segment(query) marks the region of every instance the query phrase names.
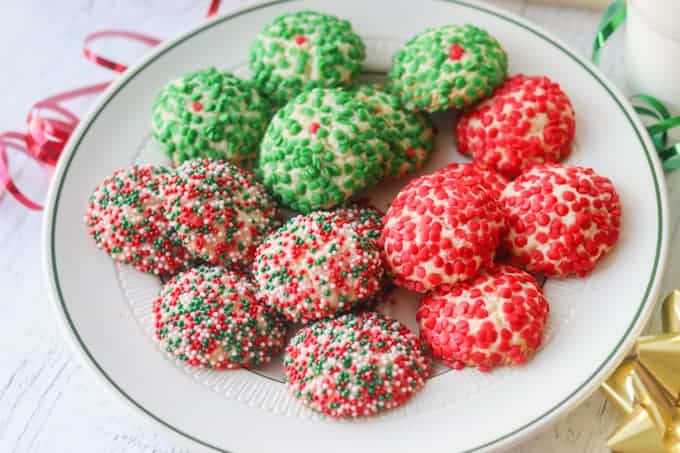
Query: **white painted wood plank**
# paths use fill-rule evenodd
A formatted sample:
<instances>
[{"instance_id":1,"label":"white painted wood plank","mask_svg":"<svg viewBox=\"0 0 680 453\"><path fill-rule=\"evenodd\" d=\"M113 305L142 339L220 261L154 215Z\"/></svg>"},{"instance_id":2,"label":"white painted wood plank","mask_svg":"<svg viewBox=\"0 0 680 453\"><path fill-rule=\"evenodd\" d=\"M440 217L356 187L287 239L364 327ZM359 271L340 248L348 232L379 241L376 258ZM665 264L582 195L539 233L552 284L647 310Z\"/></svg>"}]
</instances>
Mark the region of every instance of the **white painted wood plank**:
<instances>
[{"instance_id":1,"label":"white painted wood plank","mask_svg":"<svg viewBox=\"0 0 680 453\"><path fill-rule=\"evenodd\" d=\"M81 368L61 339L47 304L40 266L40 214L27 211L6 195L0 201L0 286L3 290L0 317L3 327L0 333L0 429L0 452L105 452L128 453L184 451L154 431L145 420L133 413L93 380L88 371ZM95 29L116 27L147 31L160 37L170 37L200 21L208 1L178 0L147 0L143 2L106 0L47 2L27 0L3 5L0 32L0 57L6 62L0 75L0 84L3 88L3 107L0 111L0 129L21 128L26 109L37 99L68 87L110 79L111 74L84 61L80 53L82 38ZM515 450L521 453L605 452L604 441L617 422L617 416L597 393L563 420ZM584 54L588 54L599 14L593 12L541 6L521 0L492 0L492 4L522 14L553 32ZM622 39L616 37L603 57L603 69L617 81L622 81ZM669 290L675 281L680 283L680 263L675 259L670 262L664 287ZM680 171L670 179L674 200L679 201L680 176ZM36 176L41 170L27 167L19 183ZM31 192L38 194L44 189L44 184ZM240 3L224 0L225 6ZM125 56L135 57L133 49Z\"/></svg>"}]
</instances>

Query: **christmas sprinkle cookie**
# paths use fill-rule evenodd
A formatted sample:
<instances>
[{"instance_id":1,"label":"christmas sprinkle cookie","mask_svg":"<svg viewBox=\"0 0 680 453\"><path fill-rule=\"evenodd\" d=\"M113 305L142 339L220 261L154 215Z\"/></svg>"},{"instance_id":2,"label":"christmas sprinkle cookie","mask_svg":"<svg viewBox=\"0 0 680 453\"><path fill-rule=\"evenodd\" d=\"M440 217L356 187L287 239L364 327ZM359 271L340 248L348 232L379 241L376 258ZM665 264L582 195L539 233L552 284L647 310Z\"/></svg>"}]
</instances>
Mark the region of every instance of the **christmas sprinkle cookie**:
<instances>
[{"instance_id":1,"label":"christmas sprinkle cookie","mask_svg":"<svg viewBox=\"0 0 680 453\"><path fill-rule=\"evenodd\" d=\"M558 84L545 77L517 75L507 79L491 98L464 114L456 126L455 133L459 151L464 154L470 154L476 162L488 165L509 177L514 178L524 169L538 163L554 163L562 160L570 154L575 133L575 115L570 100Z\"/></svg>"},{"instance_id":2,"label":"christmas sprinkle cookie","mask_svg":"<svg viewBox=\"0 0 680 453\"><path fill-rule=\"evenodd\" d=\"M534 166L509 184L502 193L501 200L507 215L509 227L502 244L513 255L513 262L531 272L543 272L548 276L564 277L571 275L584 276L594 268L598 260L614 247L619 237L621 221L621 206L619 197L610 179L598 175L590 168L553 164Z\"/></svg>"},{"instance_id":3,"label":"christmas sprinkle cookie","mask_svg":"<svg viewBox=\"0 0 680 453\"><path fill-rule=\"evenodd\" d=\"M379 251L366 239L358 235L350 222L332 213L324 212L315 212L308 215L294 217L267 238L259 248L253 266L253 273L260 298L285 316L289 321L306 322L331 317L347 311L380 291L380 286L384 272Z\"/></svg>"},{"instance_id":4,"label":"christmas sprinkle cookie","mask_svg":"<svg viewBox=\"0 0 680 453\"><path fill-rule=\"evenodd\" d=\"M502 83L507 74L508 59L506 54L494 37L483 30L471 25L447 25L436 28L431 28L410 39L396 54L389 74L390 90L398 96L407 110L435 112L453 108L460 109L473 104L491 95L494 89Z\"/></svg>"},{"instance_id":5,"label":"christmas sprinkle cookie","mask_svg":"<svg viewBox=\"0 0 680 453\"><path fill-rule=\"evenodd\" d=\"M322 321L301 329L291 340L285 351L284 366L288 387L292 394L306 406L335 418L343 418L369 416L404 404L417 392L423 388L431 370L431 361L422 351L419 339L398 321L374 312L365 312L360 314L348 314L332 320Z\"/></svg>"},{"instance_id":6,"label":"christmas sprinkle cookie","mask_svg":"<svg viewBox=\"0 0 680 453\"><path fill-rule=\"evenodd\" d=\"M332 213L339 216L352 224L353 228L359 236L366 239L377 249L382 253L383 248L380 241L380 237L382 230L382 221L384 213L374 207L364 206L355 204L335 209ZM386 296L393 288L392 282L388 274L385 272L380 283L381 289L375 294L364 301L357 309L362 310L371 309L384 300Z\"/></svg>"},{"instance_id":7,"label":"christmas sprinkle cookie","mask_svg":"<svg viewBox=\"0 0 680 453\"><path fill-rule=\"evenodd\" d=\"M396 285L418 292L425 292L440 288L445 290L461 281L474 277L480 268L491 263L500 239L500 235L505 228L505 219L502 209L492 192L488 191L479 183L452 178L438 172L414 180L401 190L392 203L384 218L381 239L384 246L386 266Z\"/></svg>"},{"instance_id":8,"label":"christmas sprinkle cookie","mask_svg":"<svg viewBox=\"0 0 680 453\"><path fill-rule=\"evenodd\" d=\"M275 203L251 173L227 162L206 160L190 160L176 169L175 174L167 178L161 189L164 199L170 226L191 254L195 257L213 264L242 267L249 265L253 258L256 248L267 234L278 225L278 210Z\"/></svg>"},{"instance_id":9,"label":"christmas sprinkle cookie","mask_svg":"<svg viewBox=\"0 0 680 453\"><path fill-rule=\"evenodd\" d=\"M484 271L474 279L460 284L449 291L430 293L421 300L416 317L419 323L421 339L428 345L434 357L440 359L447 365L455 369L461 369L467 366L476 367L481 371L486 372L497 366L507 365L512 366L522 365L541 345L545 326L549 315L549 305L536 281L530 274L511 266L499 265Z\"/></svg>"},{"instance_id":10,"label":"christmas sprinkle cookie","mask_svg":"<svg viewBox=\"0 0 680 453\"><path fill-rule=\"evenodd\" d=\"M99 248L109 254L116 262L133 265L140 271L158 275L173 274L186 264L187 254L181 243L171 234L159 192L159 182L168 176L168 172L165 168L146 165L116 171L112 176L105 179L90 196L84 219L89 232Z\"/></svg>"},{"instance_id":11,"label":"christmas sprinkle cookie","mask_svg":"<svg viewBox=\"0 0 680 453\"><path fill-rule=\"evenodd\" d=\"M338 89L315 89L301 94L276 113L267 130L261 146L259 170L265 186L284 204L294 210L308 213L317 209L329 209L342 203L362 189L376 184L384 174L384 165L391 157L390 147L378 134L384 128L382 120L371 113L368 105L353 98L351 94Z\"/></svg>"},{"instance_id":12,"label":"christmas sprinkle cookie","mask_svg":"<svg viewBox=\"0 0 680 453\"><path fill-rule=\"evenodd\" d=\"M452 163L447 166L437 171L436 173L451 178L461 180L468 183L479 183L487 190L491 192L496 198L500 198L500 195L508 183L510 181L499 173L485 166L468 163Z\"/></svg>"},{"instance_id":13,"label":"christmas sprinkle cookie","mask_svg":"<svg viewBox=\"0 0 680 453\"><path fill-rule=\"evenodd\" d=\"M427 115L417 112L409 112L403 109L397 96L384 92L379 84L362 84L357 86L351 91L355 97L369 105L373 113L380 116L384 120L385 126L380 132L385 141L389 143L392 153L385 165L387 175L396 178L401 178L420 169L429 158L434 149L435 128Z\"/></svg>"},{"instance_id":14,"label":"christmas sprinkle cookie","mask_svg":"<svg viewBox=\"0 0 680 453\"><path fill-rule=\"evenodd\" d=\"M260 32L251 46L249 67L258 88L277 103L283 104L302 92L315 88L349 85L359 73L365 56L365 48L361 38L353 31L349 22L333 16L310 11L304 11L281 15Z\"/></svg>"},{"instance_id":15,"label":"christmas sprinkle cookie","mask_svg":"<svg viewBox=\"0 0 680 453\"><path fill-rule=\"evenodd\" d=\"M268 123L270 106L250 82L242 80L229 73L221 72L214 68L209 68L190 73L177 80L170 82L159 94L153 106L153 134L163 145L168 156L178 165L189 159L204 158L226 160L244 167L250 167L256 161L259 143Z\"/></svg>"},{"instance_id":16,"label":"christmas sprinkle cookie","mask_svg":"<svg viewBox=\"0 0 680 453\"><path fill-rule=\"evenodd\" d=\"M270 361L272 355L282 349L285 341L286 328L279 315L256 299L253 284L244 276L219 267L201 266L181 273L164 285L159 296L154 302L155 329L156 337L162 349L193 366L220 369L257 367Z\"/></svg>"},{"instance_id":17,"label":"christmas sprinkle cookie","mask_svg":"<svg viewBox=\"0 0 680 453\"><path fill-rule=\"evenodd\" d=\"M379 241L382 228L382 221L384 214L376 208L365 206L355 204L335 209L332 213L351 223L355 231L359 236L368 240L377 248L379 248Z\"/></svg>"}]
</instances>

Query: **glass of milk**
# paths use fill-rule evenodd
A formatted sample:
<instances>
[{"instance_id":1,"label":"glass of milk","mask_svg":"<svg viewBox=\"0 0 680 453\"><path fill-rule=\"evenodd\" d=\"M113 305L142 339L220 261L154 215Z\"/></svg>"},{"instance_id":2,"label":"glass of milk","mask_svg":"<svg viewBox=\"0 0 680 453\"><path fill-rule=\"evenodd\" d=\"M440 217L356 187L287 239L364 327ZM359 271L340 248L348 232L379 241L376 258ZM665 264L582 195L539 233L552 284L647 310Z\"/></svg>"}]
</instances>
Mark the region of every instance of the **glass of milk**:
<instances>
[{"instance_id":1,"label":"glass of milk","mask_svg":"<svg viewBox=\"0 0 680 453\"><path fill-rule=\"evenodd\" d=\"M666 104L674 115L680 114L680 0L628 0L628 9L625 52L626 75L633 94L643 93L652 95Z\"/></svg>"}]
</instances>

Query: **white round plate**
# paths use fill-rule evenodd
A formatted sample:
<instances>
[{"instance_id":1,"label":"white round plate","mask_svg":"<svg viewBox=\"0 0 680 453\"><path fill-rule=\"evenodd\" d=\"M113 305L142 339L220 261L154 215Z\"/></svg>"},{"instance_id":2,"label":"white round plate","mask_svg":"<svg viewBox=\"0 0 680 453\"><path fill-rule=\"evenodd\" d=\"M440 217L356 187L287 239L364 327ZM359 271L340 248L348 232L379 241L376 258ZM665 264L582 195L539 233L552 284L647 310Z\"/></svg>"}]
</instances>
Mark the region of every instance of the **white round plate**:
<instances>
[{"instance_id":1,"label":"white round plate","mask_svg":"<svg viewBox=\"0 0 680 453\"><path fill-rule=\"evenodd\" d=\"M139 65L127 71L110 89L75 134L57 169L45 218L45 269L58 316L84 361L119 397L192 445L195 451L262 452L270 451L437 452L486 451L511 445L568 411L591 393L628 350L653 308L667 250L666 199L663 176L646 133L624 97L591 65L546 32L513 15L468 1L423 1L305 0L274 2L215 19L176 40L163 44ZM304 9L325 11L350 20L368 46L367 73L386 72L395 51L406 39L428 27L451 23L472 23L485 28L498 38L510 55L510 73L544 74L560 82L572 99L577 115L576 148L567 163L590 166L613 180L620 193L624 210L620 243L587 279L548 280L544 287L552 307L552 317L543 349L526 366L483 374L473 370L455 372L439 367L422 392L405 406L372 419L334 421L310 412L289 396L281 379L279 359L261 371L202 371L189 368L163 354L152 341L149 306L160 285L157 279L115 264L90 241L82 220L89 191L115 170L143 160L159 161L161 154L149 136L151 104L161 85L185 72L212 65L247 76L248 48L257 31L279 14ZM431 171L461 157L454 151L451 114L435 117L440 133L434 158L424 171ZM400 291L383 309L413 325L414 296ZM380 185L365 194L384 207L403 182Z\"/></svg>"}]
</instances>

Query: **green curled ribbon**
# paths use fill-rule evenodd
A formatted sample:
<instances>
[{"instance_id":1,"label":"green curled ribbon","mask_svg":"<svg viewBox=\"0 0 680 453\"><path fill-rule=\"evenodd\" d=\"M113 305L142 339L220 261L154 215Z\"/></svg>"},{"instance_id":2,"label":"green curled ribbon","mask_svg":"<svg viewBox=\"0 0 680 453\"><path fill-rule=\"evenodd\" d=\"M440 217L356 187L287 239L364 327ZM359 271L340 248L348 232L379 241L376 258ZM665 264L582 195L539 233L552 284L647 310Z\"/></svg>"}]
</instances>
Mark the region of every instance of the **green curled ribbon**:
<instances>
[{"instance_id":1,"label":"green curled ribbon","mask_svg":"<svg viewBox=\"0 0 680 453\"><path fill-rule=\"evenodd\" d=\"M665 170L669 171L680 168L680 142L668 147L668 131L680 126L680 116L673 117L667 107L659 100L652 96L644 94L633 96L633 100L639 102L634 105L635 112L642 116L654 119L656 122L646 127ZM625 21L627 13L627 8L625 0L615 0L603 13L595 39L591 58L595 65L599 63L601 49L609 38Z\"/></svg>"},{"instance_id":2,"label":"green curled ribbon","mask_svg":"<svg viewBox=\"0 0 680 453\"><path fill-rule=\"evenodd\" d=\"M673 117L663 103L654 97L643 94L633 96L633 100L647 104L646 106L635 104L634 109L639 115L655 119L657 122L647 126L647 130L651 137L653 143L662 162L664 170L669 171L680 168L680 142L668 147L668 131L679 126L680 126L680 116Z\"/></svg>"}]
</instances>

